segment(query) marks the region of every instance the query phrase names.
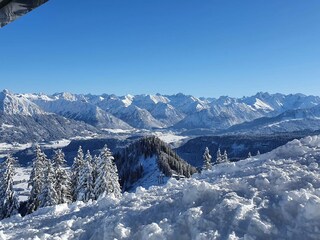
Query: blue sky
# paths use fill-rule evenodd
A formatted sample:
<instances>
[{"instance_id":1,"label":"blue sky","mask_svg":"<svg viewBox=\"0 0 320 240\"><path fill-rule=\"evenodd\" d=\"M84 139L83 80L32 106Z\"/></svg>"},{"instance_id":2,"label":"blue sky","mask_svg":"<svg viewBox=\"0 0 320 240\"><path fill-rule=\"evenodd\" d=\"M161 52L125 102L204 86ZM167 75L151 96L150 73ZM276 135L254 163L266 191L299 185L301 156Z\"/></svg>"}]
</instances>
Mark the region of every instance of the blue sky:
<instances>
[{"instance_id":1,"label":"blue sky","mask_svg":"<svg viewBox=\"0 0 320 240\"><path fill-rule=\"evenodd\" d=\"M171 94L181 92L198 96L209 96L216 97L222 95L236 96L251 95L259 91L290 93L301 92L307 94L320 95L320 0L299 1L295 0L160 0L132 0L76 1L50 0L48 3L0 30L0 83L2 88L7 88L15 92L40 92L51 93L65 91L77 93L114 93L118 95L146 93L156 93Z\"/></svg>"}]
</instances>

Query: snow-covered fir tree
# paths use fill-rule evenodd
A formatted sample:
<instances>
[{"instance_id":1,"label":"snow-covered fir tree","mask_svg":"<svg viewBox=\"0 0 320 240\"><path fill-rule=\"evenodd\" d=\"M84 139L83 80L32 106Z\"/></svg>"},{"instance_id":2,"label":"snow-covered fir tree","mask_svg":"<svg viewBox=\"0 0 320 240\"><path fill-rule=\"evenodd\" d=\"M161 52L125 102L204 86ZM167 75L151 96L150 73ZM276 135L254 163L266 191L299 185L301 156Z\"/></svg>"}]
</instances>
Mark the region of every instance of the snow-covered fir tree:
<instances>
[{"instance_id":1,"label":"snow-covered fir tree","mask_svg":"<svg viewBox=\"0 0 320 240\"><path fill-rule=\"evenodd\" d=\"M223 155L222 156L222 161L220 162L229 162L228 155L227 156L227 151L225 150Z\"/></svg>"},{"instance_id":2,"label":"snow-covered fir tree","mask_svg":"<svg viewBox=\"0 0 320 240\"><path fill-rule=\"evenodd\" d=\"M252 156L251 152L248 153L248 158L251 158Z\"/></svg>"},{"instance_id":3,"label":"snow-covered fir tree","mask_svg":"<svg viewBox=\"0 0 320 240\"><path fill-rule=\"evenodd\" d=\"M92 157L89 150L88 150L86 154L84 162L81 166L79 176L78 191L77 200L86 202L90 200L90 199L94 199L94 194L93 189L94 185L93 178L93 170L91 165L92 163Z\"/></svg>"},{"instance_id":4,"label":"snow-covered fir tree","mask_svg":"<svg viewBox=\"0 0 320 240\"><path fill-rule=\"evenodd\" d=\"M206 146L205 151L203 155L203 168L201 169L206 170L208 170L212 168L211 158L212 160L212 158L209 151L208 146L207 148Z\"/></svg>"},{"instance_id":5,"label":"snow-covered fir tree","mask_svg":"<svg viewBox=\"0 0 320 240\"><path fill-rule=\"evenodd\" d=\"M58 204L67 203L71 202L72 201L71 190L71 182L70 178L69 173L66 169L66 163L65 156L61 149L55 150L55 154L53 158L53 166L55 177L55 188L58 198Z\"/></svg>"},{"instance_id":6,"label":"snow-covered fir tree","mask_svg":"<svg viewBox=\"0 0 320 240\"><path fill-rule=\"evenodd\" d=\"M222 155L220 149L221 148L218 148L217 153L216 160L216 164L218 164L222 162Z\"/></svg>"},{"instance_id":7,"label":"snow-covered fir tree","mask_svg":"<svg viewBox=\"0 0 320 240\"><path fill-rule=\"evenodd\" d=\"M28 186L31 187L30 196L28 201L27 208L28 213L30 213L36 210L37 210L40 205L40 203L39 196L42 190L44 182L46 177L44 173L48 165L48 161L47 157L41 150L39 145L37 145L36 148L36 156L33 160L33 164Z\"/></svg>"},{"instance_id":8,"label":"snow-covered fir tree","mask_svg":"<svg viewBox=\"0 0 320 240\"><path fill-rule=\"evenodd\" d=\"M56 186L55 177L55 173L51 161L48 161L47 164L44 175L45 175L45 180L42 187L41 193L39 196L40 206L38 207L45 207L50 206L57 205L59 201L58 196L58 195L55 188Z\"/></svg>"},{"instance_id":9,"label":"snow-covered fir tree","mask_svg":"<svg viewBox=\"0 0 320 240\"><path fill-rule=\"evenodd\" d=\"M72 169L71 183L72 185L72 197L73 201L77 201L79 192L80 185L79 187L80 173L81 169L84 163L84 156L83 151L81 146L80 145L77 154L77 155L74 159L74 161L71 169Z\"/></svg>"},{"instance_id":10,"label":"snow-covered fir tree","mask_svg":"<svg viewBox=\"0 0 320 240\"><path fill-rule=\"evenodd\" d=\"M256 155L259 156L261 155L260 151L258 150Z\"/></svg>"},{"instance_id":11,"label":"snow-covered fir tree","mask_svg":"<svg viewBox=\"0 0 320 240\"><path fill-rule=\"evenodd\" d=\"M19 202L17 196L14 191L13 186L13 179L15 172L14 168L15 160L10 154L6 157L6 160L1 164L0 187L0 219L4 218L9 217L18 213L19 206Z\"/></svg>"},{"instance_id":12,"label":"snow-covered fir tree","mask_svg":"<svg viewBox=\"0 0 320 240\"><path fill-rule=\"evenodd\" d=\"M121 194L121 189L120 187L117 168L113 161L114 161L114 158L111 153L107 146L108 145L105 145L98 159L97 170L97 176L94 189L95 197L97 198L104 195L113 194L118 198Z\"/></svg>"}]
</instances>

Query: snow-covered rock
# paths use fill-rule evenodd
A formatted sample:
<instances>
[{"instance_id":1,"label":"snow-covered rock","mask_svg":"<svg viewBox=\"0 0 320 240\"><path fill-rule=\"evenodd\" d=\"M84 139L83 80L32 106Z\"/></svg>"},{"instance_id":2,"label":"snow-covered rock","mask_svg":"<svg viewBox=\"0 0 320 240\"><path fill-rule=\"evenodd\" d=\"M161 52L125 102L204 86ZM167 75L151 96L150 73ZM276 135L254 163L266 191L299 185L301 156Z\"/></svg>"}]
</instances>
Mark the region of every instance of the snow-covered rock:
<instances>
[{"instance_id":1,"label":"snow-covered rock","mask_svg":"<svg viewBox=\"0 0 320 240\"><path fill-rule=\"evenodd\" d=\"M295 140L269 153L235 163L217 165L213 169L196 175L190 179L179 180L172 179L163 187L153 187L148 190L139 187L135 193L125 193L120 200L110 197L87 203L77 202L70 205L61 205L41 209L32 214L22 218L18 216L0 221L0 238L5 239L136 239L318 239L320 234L320 136L314 136L299 140Z\"/></svg>"}]
</instances>

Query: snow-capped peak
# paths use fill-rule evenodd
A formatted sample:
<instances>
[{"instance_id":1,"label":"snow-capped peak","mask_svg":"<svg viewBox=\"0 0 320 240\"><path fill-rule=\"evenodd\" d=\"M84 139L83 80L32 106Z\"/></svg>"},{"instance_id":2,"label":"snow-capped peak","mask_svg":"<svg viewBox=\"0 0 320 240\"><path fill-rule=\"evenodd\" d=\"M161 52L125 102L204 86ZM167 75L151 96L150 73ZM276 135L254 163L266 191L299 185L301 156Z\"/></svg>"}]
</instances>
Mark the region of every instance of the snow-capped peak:
<instances>
[{"instance_id":1,"label":"snow-capped peak","mask_svg":"<svg viewBox=\"0 0 320 240\"><path fill-rule=\"evenodd\" d=\"M62 99L70 101L76 101L77 99L77 98L74 94L67 92L63 92L61 93L57 93L52 96L56 97L58 99Z\"/></svg>"},{"instance_id":2,"label":"snow-capped peak","mask_svg":"<svg viewBox=\"0 0 320 240\"><path fill-rule=\"evenodd\" d=\"M45 114L38 106L26 98L22 95L17 95L12 93L8 90L4 89L0 94L0 108L3 113L10 115L18 114L23 115L28 115L30 116L38 114Z\"/></svg>"},{"instance_id":3,"label":"snow-capped peak","mask_svg":"<svg viewBox=\"0 0 320 240\"><path fill-rule=\"evenodd\" d=\"M128 95L124 96L122 100L121 100L124 104L125 107L129 107L132 103L134 98L134 96L130 94L126 94Z\"/></svg>"}]
</instances>

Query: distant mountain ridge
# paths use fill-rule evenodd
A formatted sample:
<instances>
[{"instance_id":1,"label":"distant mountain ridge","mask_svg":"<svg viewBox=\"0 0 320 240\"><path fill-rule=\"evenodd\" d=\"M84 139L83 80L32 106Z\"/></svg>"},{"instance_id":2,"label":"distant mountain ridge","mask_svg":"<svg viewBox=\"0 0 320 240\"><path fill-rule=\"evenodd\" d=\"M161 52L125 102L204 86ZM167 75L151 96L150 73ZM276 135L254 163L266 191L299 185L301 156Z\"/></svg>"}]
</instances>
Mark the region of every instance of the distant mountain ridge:
<instances>
[{"instance_id":1,"label":"distant mountain ridge","mask_svg":"<svg viewBox=\"0 0 320 240\"><path fill-rule=\"evenodd\" d=\"M37 142L54 140L73 137L77 136L86 136L93 133L97 133L99 130L92 126L83 122L68 119L54 113L46 112L29 99L19 94L14 94L7 90L0 93L0 136L1 142L14 143L12 142L27 143L32 141Z\"/></svg>"},{"instance_id":2,"label":"distant mountain ridge","mask_svg":"<svg viewBox=\"0 0 320 240\"><path fill-rule=\"evenodd\" d=\"M30 123L34 122L34 118L49 116L51 120L55 118L63 128L67 129L68 134L62 134L52 137L54 129L50 129L56 124L48 126L48 122L38 121L37 129L23 131L24 133L33 132L37 135L36 139L55 139L61 136L75 136L87 131L95 134L104 129L120 129L124 130L143 129L168 129L177 131L199 129L209 129L213 132L230 131L246 131L249 123L255 124L265 118L281 118L281 114L285 115L297 110L308 111L320 104L320 97L300 94L291 94L287 95L278 93L272 94L260 92L253 96L238 98L223 96L216 98L199 98L181 93L173 95L163 95L159 94L151 95L144 94L138 95L117 96L113 94L94 95L90 94L75 94L64 92L51 95L43 94L15 94L5 89L0 95L0 106L2 134L6 136L2 141L8 141L12 135L14 142L20 138L16 136L24 128L28 129L29 124L21 118L31 118ZM291 117L287 124L282 121L281 131L312 130L320 129L318 116L313 114L308 117L310 124L301 124L297 127L292 127L292 122L296 120L297 116ZM15 115L15 126L21 126L14 131L8 130L8 126L12 125L13 121L8 119ZM273 128L271 124L271 128L265 132L279 132L279 127ZM68 124L74 125L69 129ZM52 132L48 135L48 129Z\"/></svg>"},{"instance_id":3,"label":"distant mountain ridge","mask_svg":"<svg viewBox=\"0 0 320 240\"><path fill-rule=\"evenodd\" d=\"M238 133L267 134L283 132L291 132L307 130L315 131L320 129L320 105L311 108L303 109L299 109L289 110L282 113L276 116L272 117L263 117L252 121L239 124L233 126L226 130L226 132L231 133Z\"/></svg>"}]
</instances>

